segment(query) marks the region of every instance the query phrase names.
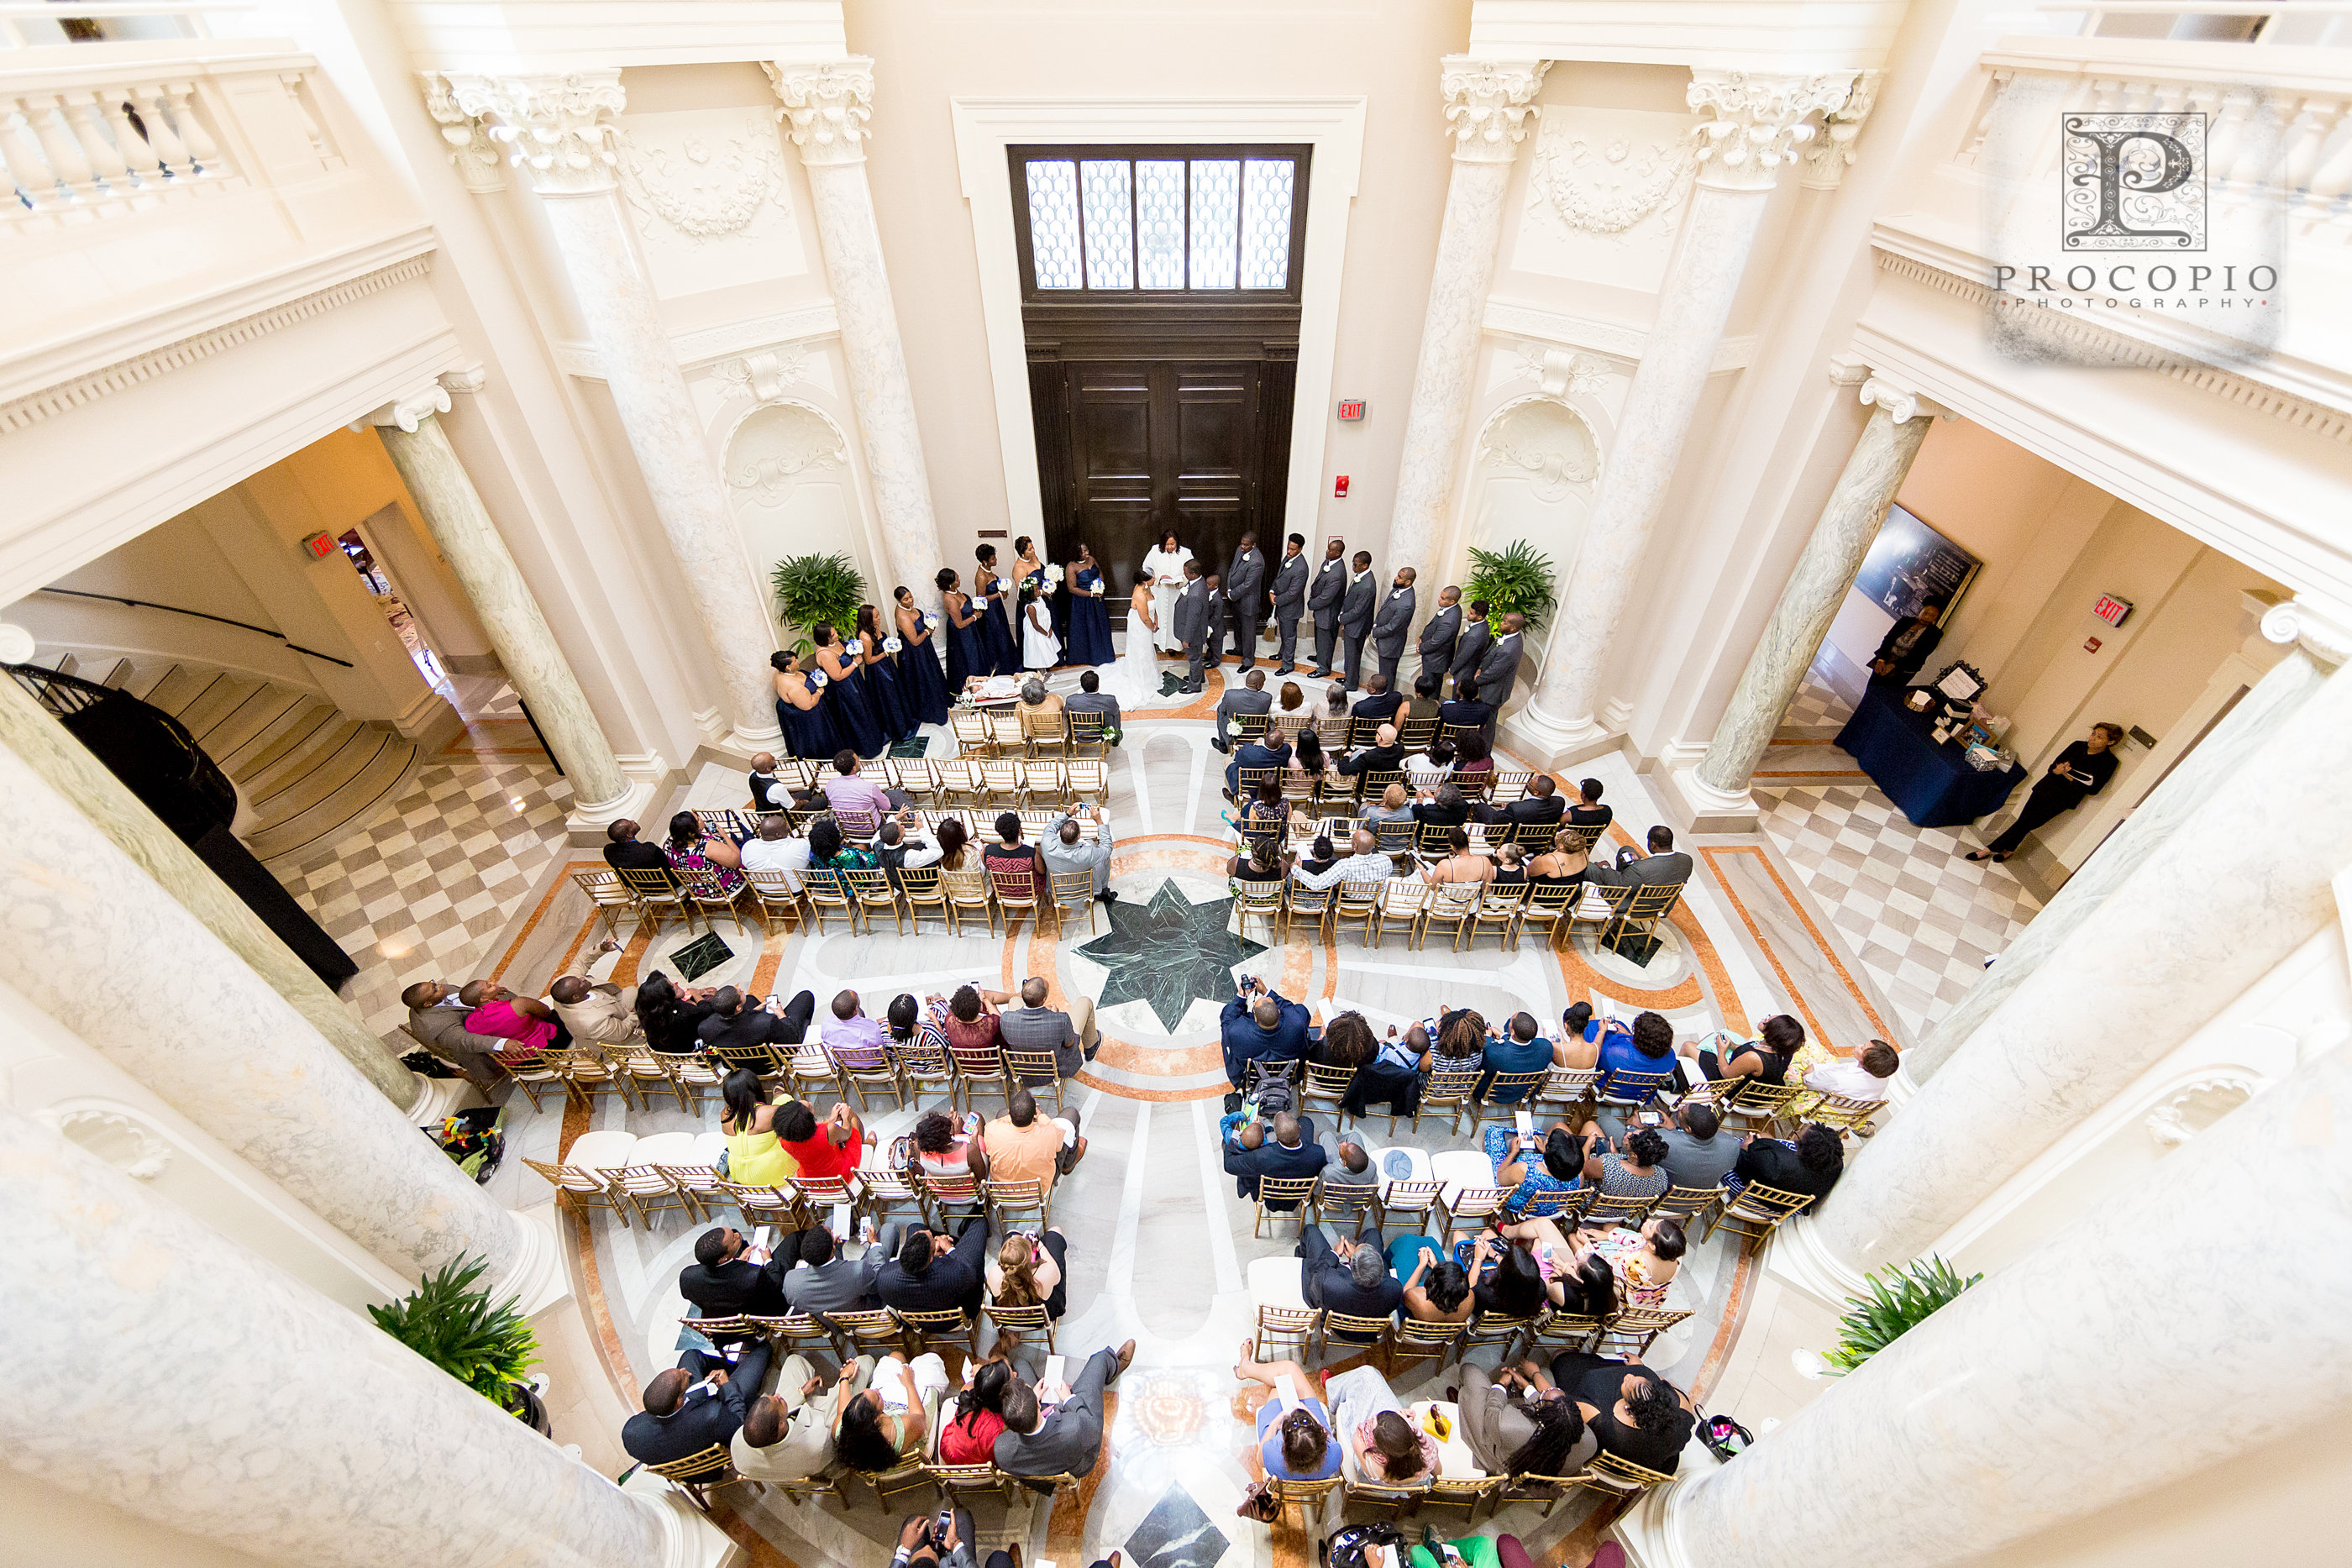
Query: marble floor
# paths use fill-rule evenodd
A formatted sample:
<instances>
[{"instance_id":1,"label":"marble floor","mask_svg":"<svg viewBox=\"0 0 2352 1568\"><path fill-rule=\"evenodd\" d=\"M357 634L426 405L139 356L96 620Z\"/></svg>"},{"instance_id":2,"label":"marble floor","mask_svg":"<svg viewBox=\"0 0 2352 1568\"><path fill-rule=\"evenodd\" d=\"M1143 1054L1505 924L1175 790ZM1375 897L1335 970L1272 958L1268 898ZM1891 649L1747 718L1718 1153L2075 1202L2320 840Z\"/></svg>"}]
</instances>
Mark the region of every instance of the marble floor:
<instances>
[{"instance_id":1,"label":"marble floor","mask_svg":"<svg viewBox=\"0 0 2352 1568\"><path fill-rule=\"evenodd\" d=\"M1254 1324L1252 1282L1293 1256L1297 1222L1283 1218L1261 1236L1218 1162L1214 1132L1223 1090L1213 1001L1139 998L1101 1008L1101 1054L1066 1091L1090 1140L1087 1159L1055 1188L1052 1222L1070 1239L1070 1308L1056 1338L1067 1354L1137 1339L1138 1362L1114 1387L1105 1458L1074 1507L1038 1500L979 1511L983 1546L1024 1542L1030 1560L1086 1563L1118 1547L1131 1562L1302 1565L1315 1560L1310 1540L1234 1517L1246 1478L1239 1461L1253 1404L1230 1375L1234 1348ZM1295 934L1287 943L1255 925L1246 940L1266 947L1237 963L1326 1017L1352 1007L1382 1029L1465 1004L1497 1018L1524 1008L1549 1024L1575 998L1620 1014L1655 1008L1687 1039L1791 1010L1841 1053L1886 1031L1887 999L1811 893L1791 855L1763 835L1698 842L1701 869L1659 951L1645 967L1580 942L1570 951L1503 950L1491 936L1469 953ZM944 992L967 979L1002 990L1035 973L1062 995L1101 996L1109 967L1084 950L1111 928L943 932L767 932L721 920L716 929L733 953L702 982L815 993L822 1005L849 988L876 1013L898 991ZM1113 886L1130 907L1173 897L1202 906L1221 898L1225 842L1209 719L1213 691L1131 720L1112 768ZM700 1228L672 1213L652 1228L572 1222L571 1266L620 1406L634 1409L643 1381L676 1358L685 1308L674 1283ZM1782 1416L1814 1385L1785 1389L1787 1353L1742 1335L1767 1284L1759 1268L1714 1242L1695 1247L1672 1291L1695 1314L1653 1350L1650 1362L1710 1406ZM794 1501L739 1488L726 1499L737 1524L788 1563L880 1568L898 1511ZM587 1131L709 1132L717 1109L528 1106L508 1104L511 1154L491 1187L508 1204L542 1202L546 1187L514 1155L552 1159ZM597 918L566 877L558 876L517 927L494 972L508 984L541 990L592 951ZM1479 1529L1516 1532L1545 1561L1584 1561L1586 1506L1517 1506ZM1438 1116L1394 1127L1379 1114L1346 1131L1382 1162L1475 1147ZM1622 842L1662 817L1645 782L1620 758L1588 764L1619 810ZM689 935L675 925L656 936L624 928L625 952L602 961L624 982L663 964ZM713 765L663 807L740 804L742 776ZM875 1104L867 1124L884 1141L910 1127L915 1111ZM1449 1378L1423 1368L1397 1381L1399 1396L1441 1395ZM1774 1301L1772 1338L1819 1335ZM592 1464L612 1448L601 1433L582 1445ZM602 865L576 851L562 870ZM1715 1463L1695 1445L1685 1464Z\"/></svg>"}]
</instances>

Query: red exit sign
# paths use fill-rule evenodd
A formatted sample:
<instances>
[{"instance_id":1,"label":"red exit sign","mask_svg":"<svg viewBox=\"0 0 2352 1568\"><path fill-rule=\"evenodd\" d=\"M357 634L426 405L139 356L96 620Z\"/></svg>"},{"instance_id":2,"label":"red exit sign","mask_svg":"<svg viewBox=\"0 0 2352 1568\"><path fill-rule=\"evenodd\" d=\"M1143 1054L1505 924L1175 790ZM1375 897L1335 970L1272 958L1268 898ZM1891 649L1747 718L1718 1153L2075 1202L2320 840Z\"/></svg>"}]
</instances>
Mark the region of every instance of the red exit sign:
<instances>
[{"instance_id":1,"label":"red exit sign","mask_svg":"<svg viewBox=\"0 0 2352 1568\"><path fill-rule=\"evenodd\" d=\"M2120 627L2133 609L2132 603L2111 595L2103 594L2095 601L2093 612L2096 618L2112 626Z\"/></svg>"},{"instance_id":2,"label":"red exit sign","mask_svg":"<svg viewBox=\"0 0 2352 1568\"><path fill-rule=\"evenodd\" d=\"M1360 421L1365 416L1365 400L1342 400L1338 406L1338 418L1343 421Z\"/></svg>"}]
</instances>

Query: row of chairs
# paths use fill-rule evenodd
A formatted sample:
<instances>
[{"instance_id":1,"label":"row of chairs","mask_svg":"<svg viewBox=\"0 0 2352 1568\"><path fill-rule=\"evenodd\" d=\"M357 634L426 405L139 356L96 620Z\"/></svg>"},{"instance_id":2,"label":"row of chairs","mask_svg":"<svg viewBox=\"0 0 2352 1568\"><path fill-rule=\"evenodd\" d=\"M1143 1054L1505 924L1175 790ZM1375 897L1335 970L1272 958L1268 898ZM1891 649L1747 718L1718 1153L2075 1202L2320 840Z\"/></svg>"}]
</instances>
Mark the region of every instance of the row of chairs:
<instances>
[{"instance_id":1,"label":"row of chairs","mask_svg":"<svg viewBox=\"0 0 2352 1568\"><path fill-rule=\"evenodd\" d=\"M915 1040L887 1042L874 1061L847 1061L815 1043L782 1050L765 1043L705 1047L727 1071L748 1068L760 1075L763 1092L788 1086L802 1099L827 1092L841 1099L855 1098L861 1114L866 1108L866 1093L887 1094L895 1106L919 1106L925 1091L936 1092L958 1114L976 1108L983 1096L1008 1106L1015 1088L1026 1085L1040 1103L1050 1098L1057 1113L1065 1108L1063 1081L1054 1051L1021 1049L998 1042L985 1046L926 1044L919 1032Z\"/></svg>"},{"instance_id":2,"label":"row of chairs","mask_svg":"<svg viewBox=\"0 0 2352 1568\"><path fill-rule=\"evenodd\" d=\"M1513 950L1531 925L1553 948L1565 946L1577 934L1589 934L1612 948L1634 938L1654 938L1658 924L1669 919L1683 885L1617 887L1591 883L1551 884L1465 883L1426 884L1414 878L1348 881L1322 889L1308 889L1288 876L1279 881L1234 881L1239 933L1245 936L1254 920L1285 944L1301 919L1310 919L1318 940L1333 939L1341 931L1355 928L1366 947L1380 947L1391 929L1402 932L1409 947L1423 948L1433 931L1448 933L1454 951L1463 951L1489 931Z\"/></svg>"},{"instance_id":3,"label":"row of chairs","mask_svg":"<svg viewBox=\"0 0 2352 1568\"><path fill-rule=\"evenodd\" d=\"M1038 712L1015 709L984 710L975 708L958 711L950 716L950 727L962 756L995 759L1006 757L1034 758L1052 755L1106 757L1109 741L1107 716L1097 712Z\"/></svg>"},{"instance_id":4,"label":"row of chairs","mask_svg":"<svg viewBox=\"0 0 2352 1568\"><path fill-rule=\"evenodd\" d=\"M1380 801L1391 785L1412 786L1403 770L1370 768L1346 775L1332 769L1315 775L1302 769L1251 767L1234 768L1236 795L1246 801L1265 781L1279 783L1286 801L1311 806L1346 806ZM1486 800L1498 807L1523 799L1533 775L1528 770L1497 768L1454 776L1449 779L1468 801ZM1543 843L1549 845L1550 831L1547 830Z\"/></svg>"},{"instance_id":5,"label":"row of chairs","mask_svg":"<svg viewBox=\"0 0 2352 1568\"><path fill-rule=\"evenodd\" d=\"M1390 1508L1397 1518L1429 1507L1465 1509L1465 1528L1475 1524L1478 1508L1488 1506L1490 1521L1507 1502L1543 1502L1547 1520L1560 1500L1583 1490L1595 1492L1616 1506L1675 1478L1600 1453L1574 1476L1554 1477L1530 1473L1468 1479L1433 1478L1418 1483L1377 1483L1349 1473L1310 1482L1275 1478L1268 1484L1280 1511L1299 1508L1310 1522L1328 1508L1330 1495L1337 1490L1345 1503Z\"/></svg>"},{"instance_id":6,"label":"row of chairs","mask_svg":"<svg viewBox=\"0 0 2352 1568\"><path fill-rule=\"evenodd\" d=\"M1605 828L1560 822L1508 822L1486 824L1464 823L1472 853L1492 854L1505 843L1516 842L1531 854L1549 851L1556 835L1565 832L1588 853ZM1231 823L1238 839L1245 843L1266 838L1280 841L1289 849L1303 852L1318 833L1330 836L1335 846L1346 843L1357 821L1351 816L1345 815L1285 821L1243 816ZM1370 822L1378 852L1399 857L1415 856L1434 862L1452 853L1449 826L1417 822L1408 819ZM1243 774L1273 774L1277 769L1242 769ZM1297 787L1286 778L1286 792Z\"/></svg>"},{"instance_id":7,"label":"row of chairs","mask_svg":"<svg viewBox=\"0 0 2352 1568\"><path fill-rule=\"evenodd\" d=\"M992 936L1021 915L1051 923L1058 935L1065 920L1084 915L1091 933L1097 922L1091 873L1051 873L1042 885L1032 870L971 866L957 871L934 866L890 871L871 868L748 872L733 885L715 871L681 867L576 872L573 882L589 898L616 938L621 915L657 930L672 917L694 931L697 915L712 927L722 914L748 932L747 916L770 933L772 918L793 929L811 925L822 935L830 917L844 918L852 935L873 930L886 915L898 935L919 934L922 918L936 917L954 936L969 922L985 922Z\"/></svg>"},{"instance_id":8,"label":"row of chairs","mask_svg":"<svg viewBox=\"0 0 2352 1568\"><path fill-rule=\"evenodd\" d=\"M626 1228L632 1213L650 1230L662 1209L676 1207L698 1225L732 1207L747 1228L772 1226L780 1232L797 1232L828 1221L836 1213L846 1209L854 1223L907 1218L940 1229L961 1216L984 1212L999 1228L1033 1223L1041 1229L1051 1225L1051 1187L1037 1179L1004 1180L862 1167L846 1178L793 1176L773 1185L730 1182L714 1166L658 1161L607 1167L526 1160L526 1164L553 1186L559 1206L579 1212L602 1210L613 1213Z\"/></svg>"}]
</instances>

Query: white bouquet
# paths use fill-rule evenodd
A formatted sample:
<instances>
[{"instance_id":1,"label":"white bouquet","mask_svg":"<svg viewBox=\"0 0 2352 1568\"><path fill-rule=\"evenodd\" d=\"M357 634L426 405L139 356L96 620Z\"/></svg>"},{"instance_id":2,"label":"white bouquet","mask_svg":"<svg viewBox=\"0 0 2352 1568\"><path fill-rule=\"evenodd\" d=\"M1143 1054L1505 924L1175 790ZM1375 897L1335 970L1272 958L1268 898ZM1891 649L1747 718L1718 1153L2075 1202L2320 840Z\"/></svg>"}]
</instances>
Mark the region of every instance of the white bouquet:
<instances>
[{"instance_id":1,"label":"white bouquet","mask_svg":"<svg viewBox=\"0 0 2352 1568\"><path fill-rule=\"evenodd\" d=\"M1061 566L1048 563L1043 567L1043 577L1049 590L1059 588L1064 580L1065 571Z\"/></svg>"},{"instance_id":2,"label":"white bouquet","mask_svg":"<svg viewBox=\"0 0 2352 1568\"><path fill-rule=\"evenodd\" d=\"M918 631L928 632L937 624L936 620L926 612L917 612L916 626Z\"/></svg>"},{"instance_id":3,"label":"white bouquet","mask_svg":"<svg viewBox=\"0 0 2352 1568\"><path fill-rule=\"evenodd\" d=\"M884 638L881 646L883 652L895 654L902 651L904 644L901 639L895 636Z\"/></svg>"},{"instance_id":4,"label":"white bouquet","mask_svg":"<svg viewBox=\"0 0 2352 1568\"><path fill-rule=\"evenodd\" d=\"M809 679L813 688L821 691L830 684L828 675L822 670L811 673Z\"/></svg>"}]
</instances>

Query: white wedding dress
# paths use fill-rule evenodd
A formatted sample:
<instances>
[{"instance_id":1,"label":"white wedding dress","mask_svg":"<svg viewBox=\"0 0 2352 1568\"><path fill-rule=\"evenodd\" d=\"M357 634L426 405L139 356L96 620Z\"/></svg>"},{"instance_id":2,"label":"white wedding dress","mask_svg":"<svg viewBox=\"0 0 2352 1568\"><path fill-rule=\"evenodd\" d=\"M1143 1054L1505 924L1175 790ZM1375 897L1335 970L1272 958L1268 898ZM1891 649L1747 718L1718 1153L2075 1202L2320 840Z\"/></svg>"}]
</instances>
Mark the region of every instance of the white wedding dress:
<instances>
[{"instance_id":1,"label":"white wedding dress","mask_svg":"<svg viewBox=\"0 0 2352 1568\"><path fill-rule=\"evenodd\" d=\"M1182 647L1174 632L1174 607L1185 589L1184 564L1193 559L1192 551L1180 545L1173 553L1163 552L1157 545L1142 559L1141 570L1150 576L1155 612L1160 622L1155 643L1162 651L1181 652Z\"/></svg>"},{"instance_id":2,"label":"white wedding dress","mask_svg":"<svg viewBox=\"0 0 2352 1568\"><path fill-rule=\"evenodd\" d=\"M1126 625L1124 649L1117 662L1097 668L1101 691L1117 699L1124 711L1164 701L1160 696L1161 680L1160 663L1154 647L1153 635L1131 607Z\"/></svg>"}]
</instances>

